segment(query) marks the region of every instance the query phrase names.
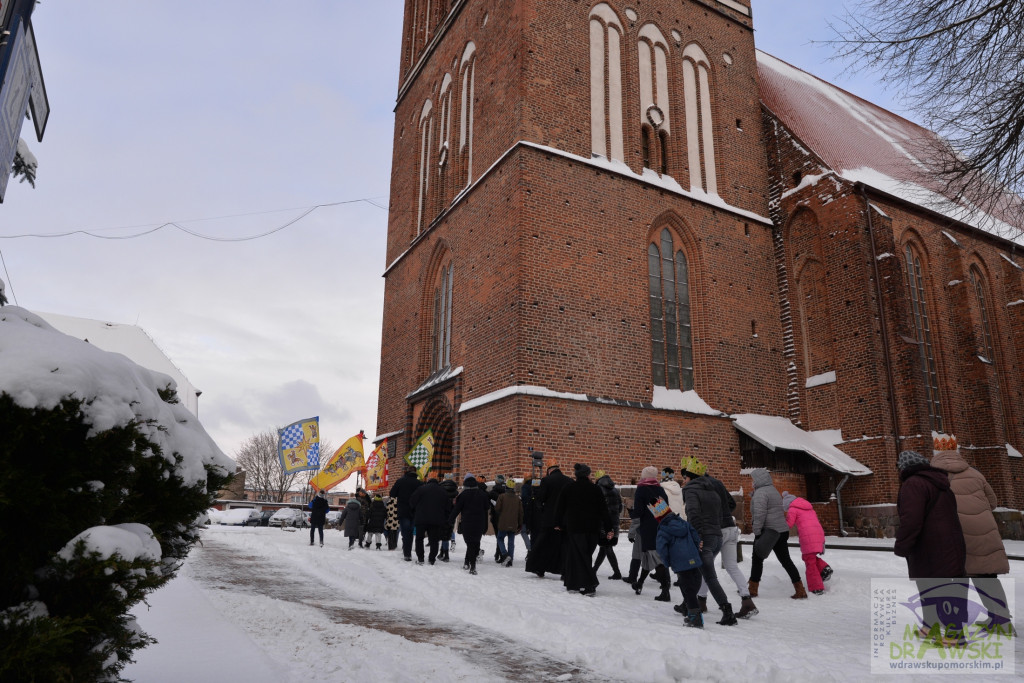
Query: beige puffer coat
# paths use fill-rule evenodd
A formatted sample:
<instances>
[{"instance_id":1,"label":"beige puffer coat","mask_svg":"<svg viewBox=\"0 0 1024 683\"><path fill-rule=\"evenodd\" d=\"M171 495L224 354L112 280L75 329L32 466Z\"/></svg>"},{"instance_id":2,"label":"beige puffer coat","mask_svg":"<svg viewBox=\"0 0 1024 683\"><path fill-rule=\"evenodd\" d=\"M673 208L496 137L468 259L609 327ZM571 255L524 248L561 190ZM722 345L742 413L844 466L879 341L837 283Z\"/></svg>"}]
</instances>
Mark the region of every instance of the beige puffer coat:
<instances>
[{"instance_id":1,"label":"beige puffer coat","mask_svg":"<svg viewBox=\"0 0 1024 683\"><path fill-rule=\"evenodd\" d=\"M1009 565L1003 542L992 511L997 505L997 499L992 489L980 472L969 466L958 451L937 451L931 462L932 467L947 472L952 490L956 496L958 514L963 531L967 550L966 573L970 576L1009 573Z\"/></svg>"}]
</instances>

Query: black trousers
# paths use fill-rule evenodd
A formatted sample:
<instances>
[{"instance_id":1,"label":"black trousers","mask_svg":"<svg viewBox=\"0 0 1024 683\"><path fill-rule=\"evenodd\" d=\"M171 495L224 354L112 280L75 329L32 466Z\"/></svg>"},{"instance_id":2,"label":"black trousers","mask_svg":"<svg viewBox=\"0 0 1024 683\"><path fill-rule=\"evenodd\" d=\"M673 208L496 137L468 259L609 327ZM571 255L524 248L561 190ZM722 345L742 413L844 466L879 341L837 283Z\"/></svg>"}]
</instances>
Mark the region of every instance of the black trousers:
<instances>
[{"instance_id":1,"label":"black trousers","mask_svg":"<svg viewBox=\"0 0 1024 683\"><path fill-rule=\"evenodd\" d=\"M421 562L424 560L424 535L429 543L429 560L432 564L436 559L443 530L443 526L433 526L417 527L417 532L415 543L417 559Z\"/></svg>"}]
</instances>

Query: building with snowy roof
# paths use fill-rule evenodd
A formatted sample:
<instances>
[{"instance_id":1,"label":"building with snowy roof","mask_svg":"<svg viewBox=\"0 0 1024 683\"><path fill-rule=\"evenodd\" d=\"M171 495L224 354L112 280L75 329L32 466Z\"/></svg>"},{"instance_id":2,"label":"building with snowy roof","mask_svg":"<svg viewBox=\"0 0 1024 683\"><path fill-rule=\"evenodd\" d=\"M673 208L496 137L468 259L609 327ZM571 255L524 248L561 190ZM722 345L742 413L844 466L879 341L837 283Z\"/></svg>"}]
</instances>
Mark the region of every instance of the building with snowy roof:
<instances>
[{"instance_id":1,"label":"building with snowy roof","mask_svg":"<svg viewBox=\"0 0 1024 683\"><path fill-rule=\"evenodd\" d=\"M137 325L113 323L91 319L48 313L36 313L44 320L58 330L66 334L88 342L103 350L122 354L142 367L168 375L175 381L179 400L188 411L198 418L198 399L202 392L194 386L145 330Z\"/></svg>"},{"instance_id":2,"label":"building with snowy roof","mask_svg":"<svg viewBox=\"0 0 1024 683\"><path fill-rule=\"evenodd\" d=\"M770 468L777 486L812 500L832 532L865 511L895 503L899 483L895 458L905 448L931 453L933 440L955 435L966 458L988 477L1003 507L1021 509L1024 437L1024 302L1020 227L948 198L922 171L922 155L936 137L924 129L755 49L750 0L653 0L640 6L615 3L455 1L448 3L407 2L396 114L377 434L390 436L392 472L400 472L402 455L429 429L435 438L435 472L526 474L529 447L545 453L545 465L585 462L625 484L636 480L643 465L677 467L681 457L696 456L733 491L750 490L749 468Z\"/></svg>"}]
</instances>

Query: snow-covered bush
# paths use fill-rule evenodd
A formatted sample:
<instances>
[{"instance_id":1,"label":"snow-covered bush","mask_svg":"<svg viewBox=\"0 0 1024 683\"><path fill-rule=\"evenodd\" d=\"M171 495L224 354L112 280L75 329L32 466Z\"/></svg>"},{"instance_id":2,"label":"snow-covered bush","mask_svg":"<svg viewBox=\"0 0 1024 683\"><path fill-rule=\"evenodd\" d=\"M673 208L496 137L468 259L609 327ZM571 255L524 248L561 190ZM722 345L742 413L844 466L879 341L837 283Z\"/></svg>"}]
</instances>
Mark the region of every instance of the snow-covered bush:
<instances>
[{"instance_id":1,"label":"snow-covered bush","mask_svg":"<svg viewBox=\"0 0 1024 683\"><path fill-rule=\"evenodd\" d=\"M140 367L121 355L110 353L56 331L36 315L18 307L0 307L0 585L0 680L39 681L115 680L133 651L151 642L129 616L129 609L169 580L196 540L215 492L224 485L234 466L175 396L173 379Z\"/></svg>"}]
</instances>

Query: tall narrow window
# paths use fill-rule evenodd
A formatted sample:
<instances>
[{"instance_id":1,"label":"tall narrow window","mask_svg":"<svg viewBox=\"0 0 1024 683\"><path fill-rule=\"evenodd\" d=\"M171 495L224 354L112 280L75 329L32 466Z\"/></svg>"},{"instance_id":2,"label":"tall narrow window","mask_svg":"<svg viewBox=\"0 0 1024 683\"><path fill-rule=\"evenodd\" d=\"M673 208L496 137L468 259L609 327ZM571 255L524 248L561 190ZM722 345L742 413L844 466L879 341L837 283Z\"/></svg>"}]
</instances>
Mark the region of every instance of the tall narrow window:
<instances>
[{"instance_id":1,"label":"tall narrow window","mask_svg":"<svg viewBox=\"0 0 1024 683\"><path fill-rule=\"evenodd\" d=\"M621 41L623 30L616 14L607 3L600 3L591 10L590 17L591 120L592 154L624 162L622 73L621 68Z\"/></svg>"},{"instance_id":2,"label":"tall narrow window","mask_svg":"<svg viewBox=\"0 0 1024 683\"><path fill-rule=\"evenodd\" d=\"M652 383L669 389L688 390L693 389L693 363L688 266L684 251L675 249L673 237L669 229L663 229L658 242L650 242L648 249L650 324L652 348Z\"/></svg>"},{"instance_id":3,"label":"tall narrow window","mask_svg":"<svg viewBox=\"0 0 1024 683\"><path fill-rule=\"evenodd\" d=\"M657 148L659 158L656 167L646 162L644 167L661 169L663 175L667 169L667 140L670 130L668 84L668 46L662 34L654 24L647 24L639 30L638 51L640 101L639 121L642 129L651 126L654 134L660 142ZM649 149L651 142L648 138L647 143Z\"/></svg>"},{"instance_id":4,"label":"tall narrow window","mask_svg":"<svg viewBox=\"0 0 1024 683\"><path fill-rule=\"evenodd\" d=\"M431 373L450 367L452 294L453 284L453 267L450 262L440 268L435 283L433 302L434 313L431 340Z\"/></svg>"},{"instance_id":5,"label":"tall narrow window","mask_svg":"<svg viewBox=\"0 0 1024 683\"><path fill-rule=\"evenodd\" d=\"M428 207L426 203L429 196L432 161L431 141L433 136L433 127L432 102L427 99L422 110L419 123L420 137L420 160L418 178L418 211L416 229L417 236L423 230L424 224L425 212Z\"/></svg>"},{"instance_id":6,"label":"tall narrow window","mask_svg":"<svg viewBox=\"0 0 1024 683\"><path fill-rule=\"evenodd\" d=\"M465 186L469 186L473 179L473 139L474 115L476 47L473 42L469 42L464 50L460 65L461 81L461 97L459 147L460 158L462 159L462 167L465 171Z\"/></svg>"},{"instance_id":7,"label":"tall narrow window","mask_svg":"<svg viewBox=\"0 0 1024 683\"><path fill-rule=\"evenodd\" d=\"M451 119L452 79L450 74L445 74L440 90L439 107L438 161L437 166L438 179L437 186L437 214L447 205L447 183L449 163L449 155L451 131Z\"/></svg>"},{"instance_id":8,"label":"tall narrow window","mask_svg":"<svg viewBox=\"0 0 1024 683\"><path fill-rule=\"evenodd\" d=\"M714 134L710 88L709 63L705 54L696 44L690 44L683 50L683 66L687 153L691 188L717 196L717 185L715 161Z\"/></svg>"},{"instance_id":9,"label":"tall narrow window","mask_svg":"<svg viewBox=\"0 0 1024 683\"><path fill-rule=\"evenodd\" d=\"M915 251L909 243L905 249L905 267L912 314L920 355L921 370L932 431L943 433L943 422L939 389L938 373L927 301L920 256Z\"/></svg>"},{"instance_id":10,"label":"tall narrow window","mask_svg":"<svg viewBox=\"0 0 1024 683\"><path fill-rule=\"evenodd\" d=\"M984 277L977 266L972 266L969 275L976 296L981 326L982 351L986 359L992 363L993 367L994 388L1005 425L1004 429L1008 439L1012 438L1014 434L1014 426L1013 409L1003 397L1001 389L1000 364L995 343L995 337L992 330L993 324L990 314L986 293L986 283Z\"/></svg>"}]
</instances>

